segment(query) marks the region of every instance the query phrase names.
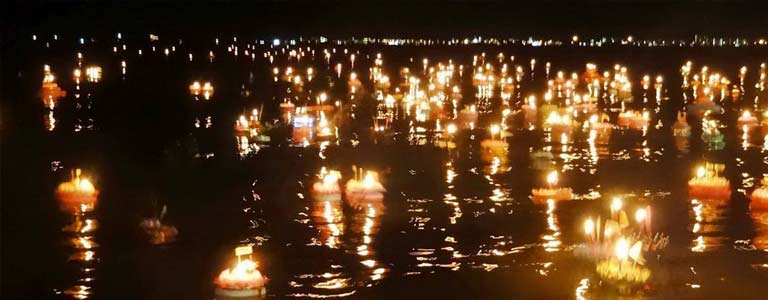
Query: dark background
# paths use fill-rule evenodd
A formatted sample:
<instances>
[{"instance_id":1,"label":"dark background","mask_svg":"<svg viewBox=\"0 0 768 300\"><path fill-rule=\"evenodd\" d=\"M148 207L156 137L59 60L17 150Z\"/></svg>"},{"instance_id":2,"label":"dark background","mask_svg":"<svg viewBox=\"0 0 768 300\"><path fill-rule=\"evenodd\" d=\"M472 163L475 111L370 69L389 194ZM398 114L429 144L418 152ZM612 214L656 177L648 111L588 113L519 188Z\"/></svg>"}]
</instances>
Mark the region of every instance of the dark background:
<instances>
[{"instance_id":1,"label":"dark background","mask_svg":"<svg viewBox=\"0 0 768 300\"><path fill-rule=\"evenodd\" d=\"M649 0L597 1L545 1L114 1L14 1L7 3L4 10L5 29L10 32L47 31L78 33L95 33L119 30L124 32L145 31L210 34L225 32L271 36L276 35L327 35L331 37L346 37L353 35L444 37L476 34L502 36L526 36L536 34L564 37L577 33L585 36L606 34L617 35L634 34L640 37L686 37L698 33L745 36L749 37L768 33L768 20L765 16L766 1L653 1Z\"/></svg>"}]
</instances>

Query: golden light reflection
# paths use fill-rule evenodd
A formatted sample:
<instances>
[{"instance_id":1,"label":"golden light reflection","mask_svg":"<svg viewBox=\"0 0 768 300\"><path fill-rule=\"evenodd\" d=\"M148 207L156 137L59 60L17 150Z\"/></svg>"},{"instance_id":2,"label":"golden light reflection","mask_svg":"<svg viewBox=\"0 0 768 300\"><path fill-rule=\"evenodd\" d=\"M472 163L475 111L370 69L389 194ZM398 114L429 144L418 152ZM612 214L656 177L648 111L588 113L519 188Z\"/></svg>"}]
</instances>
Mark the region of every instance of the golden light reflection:
<instances>
[{"instance_id":1,"label":"golden light reflection","mask_svg":"<svg viewBox=\"0 0 768 300\"><path fill-rule=\"evenodd\" d=\"M549 199L551 200L547 200L547 208L546 212L547 216L547 228L550 232L541 237L544 241L543 245L546 252L555 252L560 251L560 247L562 243L559 238L561 234L556 214L555 215L556 201Z\"/></svg>"}]
</instances>

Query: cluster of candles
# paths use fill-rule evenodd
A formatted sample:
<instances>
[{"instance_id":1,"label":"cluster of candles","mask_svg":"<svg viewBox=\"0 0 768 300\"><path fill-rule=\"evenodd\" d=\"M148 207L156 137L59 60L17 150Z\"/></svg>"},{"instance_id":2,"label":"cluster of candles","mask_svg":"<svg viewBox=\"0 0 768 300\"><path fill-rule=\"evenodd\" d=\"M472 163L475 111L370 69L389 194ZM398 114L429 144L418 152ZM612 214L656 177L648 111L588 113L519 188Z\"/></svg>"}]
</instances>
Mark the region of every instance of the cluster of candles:
<instances>
[{"instance_id":1,"label":"cluster of candles","mask_svg":"<svg viewBox=\"0 0 768 300\"><path fill-rule=\"evenodd\" d=\"M91 211L97 202L98 191L87 177L82 176L82 172L81 169L75 169L72 180L60 184L56 191L57 198L60 200L63 208L70 208L83 211Z\"/></svg>"},{"instance_id":2,"label":"cluster of candles","mask_svg":"<svg viewBox=\"0 0 768 300\"><path fill-rule=\"evenodd\" d=\"M588 242L585 248L585 254L591 258L597 259L596 271L600 277L611 283L630 286L642 284L650 278L651 270L645 266L644 252L654 252L665 248L669 238L658 233L653 235L651 225L651 211L649 206L636 209L634 216L634 226L630 221L623 207L624 205L622 198L614 198L610 204L611 216L604 221L599 217L595 220L588 218L584 223L584 233L588 238Z\"/></svg>"},{"instance_id":3,"label":"cluster of candles","mask_svg":"<svg viewBox=\"0 0 768 300\"><path fill-rule=\"evenodd\" d=\"M74 169L72 180L61 183L57 188L55 193L62 211L74 217L72 223L64 227L63 231L68 233L68 238L74 251L68 258L72 261L76 261L81 272L81 276L75 285L63 291L64 294L80 299L88 298L92 293L91 289L92 273L96 263L96 249L99 245L94 240L94 232L99 228L99 221L88 214L94 210L97 202L98 191L90 180L82 174L81 169Z\"/></svg>"},{"instance_id":4,"label":"cluster of candles","mask_svg":"<svg viewBox=\"0 0 768 300\"><path fill-rule=\"evenodd\" d=\"M202 84L198 81L193 81L189 87L190 94L194 96L197 101L198 96L202 95L203 99L208 100L213 96L214 92L214 88L210 81L206 81Z\"/></svg>"},{"instance_id":5,"label":"cluster of candles","mask_svg":"<svg viewBox=\"0 0 768 300\"><path fill-rule=\"evenodd\" d=\"M715 100L724 101L730 92L729 86L731 82L729 79L716 72L711 72L708 66L703 66L699 73L693 73L693 63L689 60L685 65L681 67L681 74L683 78L683 88L689 90L692 95L692 99L695 107L701 107L700 111L713 110L720 109L715 105ZM684 96L688 96L687 92Z\"/></svg>"},{"instance_id":6,"label":"cluster of candles","mask_svg":"<svg viewBox=\"0 0 768 300\"><path fill-rule=\"evenodd\" d=\"M557 186L559 181L558 175L557 171L550 171L546 177L547 187L532 190L532 196L535 203L543 204L549 201L560 201L569 200L573 199L573 192L571 188Z\"/></svg>"},{"instance_id":7,"label":"cluster of candles","mask_svg":"<svg viewBox=\"0 0 768 300\"><path fill-rule=\"evenodd\" d=\"M289 43L273 44L263 55L270 63L275 83L287 92L280 106L285 124L294 125L293 145L311 145L323 131L329 136L340 138L326 116L333 115L333 120L373 118L371 130L375 138L392 136L390 130L395 122L401 120L410 127L409 142L419 145L431 143L440 147L452 148L458 131L482 128L491 134L481 142L481 157L487 162L503 160L508 146L506 139L523 120L521 128L534 129L539 125L546 132L545 141L566 144L572 143L575 130L587 130L590 144L608 144L614 126L607 114L613 114L617 128L643 131L643 137L661 109L661 101L667 100L664 77L645 74L636 86L642 91L642 102L635 101L629 67L617 64L601 72L595 63L588 63L582 72L555 71L550 62L520 61L510 55L481 53L472 57L471 66L457 63L451 59L445 61L412 58L407 66L388 68L382 53L366 53L361 50L333 47L323 49L310 45L299 46ZM705 67L695 74L691 61L681 69L684 89L694 105L687 110L695 116L720 111L714 101L717 94L730 95L730 79ZM717 121L710 118L704 124L702 138L711 148L718 149L725 145ZM522 95L526 85L535 83L536 74L544 73L546 78L542 104L537 103L537 94ZM682 117L672 128L680 149L686 148L690 127ZM362 115L358 110L370 98L375 108L372 116ZM461 87L465 79L471 80L474 99L466 102L466 93ZM742 118L739 126L746 124L752 129L755 120ZM651 96L657 99L654 106L645 105ZM329 85L317 80L326 77L331 81ZM334 80L347 83L341 90ZM391 69L399 70L398 74L387 74ZM665 126L659 119L655 128ZM765 80L762 74L759 83Z\"/></svg>"},{"instance_id":8,"label":"cluster of candles","mask_svg":"<svg viewBox=\"0 0 768 300\"><path fill-rule=\"evenodd\" d=\"M237 258L237 262L232 268L228 268L222 271L214 281L216 288L215 293L218 299L261 299L266 296L266 288L267 278L262 275L258 268L259 264L251 259L253 250L251 245L236 247L235 251ZM244 259L243 256L249 256Z\"/></svg>"},{"instance_id":9,"label":"cluster of candles","mask_svg":"<svg viewBox=\"0 0 768 300\"><path fill-rule=\"evenodd\" d=\"M690 197L695 198L719 200L725 200L729 199L731 194L730 183L726 178L720 176L720 172L724 171L725 165L719 164L706 163L705 166L701 166L696 169L695 177L688 181L688 188Z\"/></svg>"},{"instance_id":10,"label":"cluster of candles","mask_svg":"<svg viewBox=\"0 0 768 300\"><path fill-rule=\"evenodd\" d=\"M48 109L53 110L58 100L63 97L68 93L62 89L61 89L55 81L55 77L52 72L49 65L44 65L44 75L42 85L41 93L41 97L45 105Z\"/></svg>"},{"instance_id":11,"label":"cluster of candles","mask_svg":"<svg viewBox=\"0 0 768 300\"><path fill-rule=\"evenodd\" d=\"M351 207L356 208L363 208L372 203L378 207L383 199L383 194L386 190L379 181L377 172L360 168L354 167L354 176L346 183L344 192L345 196ZM341 200L341 189L338 182L341 180L341 172L334 170L329 170L323 167L318 174L318 181L312 185L312 193L315 199L319 201L337 201Z\"/></svg>"},{"instance_id":12,"label":"cluster of candles","mask_svg":"<svg viewBox=\"0 0 768 300\"><path fill-rule=\"evenodd\" d=\"M341 190L338 182L341 178L341 172L334 170L327 170L324 166L318 175L319 181L314 183L312 187L312 191L314 196L317 200L326 201L341 201Z\"/></svg>"},{"instance_id":13,"label":"cluster of candles","mask_svg":"<svg viewBox=\"0 0 768 300\"><path fill-rule=\"evenodd\" d=\"M632 128L633 129L641 129L649 125L650 117L648 112L641 112L629 110L620 113L617 122L619 126Z\"/></svg>"},{"instance_id":14,"label":"cluster of candles","mask_svg":"<svg viewBox=\"0 0 768 300\"><path fill-rule=\"evenodd\" d=\"M361 208L368 207L364 204L373 203L380 203L383 199L383 194L386 190L379 181L378 177L378 173L368 170L364 170L361 168L357 168L354 177L348 181L345 187L345 195L347 199L352 207Z\"/></svg>"}]
</instances>

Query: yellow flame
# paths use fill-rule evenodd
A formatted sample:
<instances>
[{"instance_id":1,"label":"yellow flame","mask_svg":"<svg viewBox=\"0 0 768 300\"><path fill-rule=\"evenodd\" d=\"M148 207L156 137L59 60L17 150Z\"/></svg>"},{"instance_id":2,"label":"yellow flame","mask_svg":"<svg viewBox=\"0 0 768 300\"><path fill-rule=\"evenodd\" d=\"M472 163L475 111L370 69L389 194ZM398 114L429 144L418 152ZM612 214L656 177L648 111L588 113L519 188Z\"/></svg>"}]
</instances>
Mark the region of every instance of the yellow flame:
<instances>
[{"instance_id":1,"label":"yellow flame","mask_svg":"<svg viewBox=\"0 0 768 300\"><path fill-rule=\"evenodd\" d=\"M546 178L547 183L551 185L555 185L557 184L559 180L557 171L553 171L549 173Z\"/></svg>"}]
</instances>

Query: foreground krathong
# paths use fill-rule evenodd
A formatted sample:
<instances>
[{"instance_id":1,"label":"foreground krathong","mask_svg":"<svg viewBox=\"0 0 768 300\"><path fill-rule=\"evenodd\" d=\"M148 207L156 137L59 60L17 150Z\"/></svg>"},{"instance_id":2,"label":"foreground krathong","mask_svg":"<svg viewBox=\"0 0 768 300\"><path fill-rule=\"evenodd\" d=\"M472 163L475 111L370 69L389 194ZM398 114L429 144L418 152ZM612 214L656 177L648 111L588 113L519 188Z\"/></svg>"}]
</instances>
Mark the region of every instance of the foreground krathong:
<instances>
[{"instance_id":1,"label":"foreground krathong","mask_svg":"<svg viewBox=\"0 0 768 300\"><path fill-rule=\"evenodd\" d=\"M266 296L266 284L268 279L262 275L258 268L258 263L248 258L242 258L240 256L249 255L253 252L251 246L245 246L236 248L237 262L232 268L228 268L221 272L214 282L217 288L215 289L216 299L259 299Z\"/></svg>"},{"instance_id":2,"label":"foreground krathong","mask_svg":"<svg viewBox=\"0 0 768 300\"><path fill-rule=\"evenodd\" d=\"M652 271L644 257L644 253L653 253L656 257L668 245L668 237L658 233L653 233L651 223L651 211L650 206L636 208L634 216L634 222L630 221L624 208L624 201L620 198L614 198L610 204L610 216L603 221L603 217L589 218L584 223L584 232L588 239L583 248L577 248L576 253L596 261L596 272L600 279L622 292L631 292L644 285L651 279Z\"/></svg>"},{"instance_id":3,"label":"foreground krathong","mask_svg":"<svg viewBox=\"0 0 768 300\"><path fill-rule=\"evenodd\" d=\"M82 172L81 169L76 169L71 181L61 183L58 187L56 191L57 198L59 199L62 209L67 210L81 210L82 213L93 209L97 201L98 191L88 178L82 176Z\"/></svg>"}]
</instances>

